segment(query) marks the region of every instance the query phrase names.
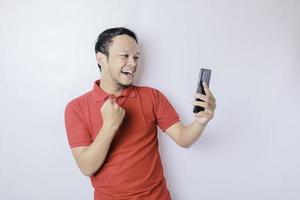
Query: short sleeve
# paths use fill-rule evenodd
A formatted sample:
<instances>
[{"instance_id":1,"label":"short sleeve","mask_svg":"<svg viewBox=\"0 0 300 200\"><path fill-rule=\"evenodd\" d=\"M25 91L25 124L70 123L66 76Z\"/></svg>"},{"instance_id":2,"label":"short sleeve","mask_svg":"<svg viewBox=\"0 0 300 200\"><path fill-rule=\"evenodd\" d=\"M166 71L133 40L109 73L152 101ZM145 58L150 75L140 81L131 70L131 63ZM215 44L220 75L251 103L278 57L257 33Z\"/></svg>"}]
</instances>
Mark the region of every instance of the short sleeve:
<instances>
[{"instance_id":1,"label":"short sleeve","mask_svg":"<svg viewBox=\"0 0 300 200\"><path fill-rule=\"evenodd\" d=\"M160 91L156 90L154 91L155 99L155 114L158 126L163 132L171 126L176 123L180 121L180 118L176 111L168 100Z\"/></svg>"},{"instance_id":2,"label":"short sleeve","mask_svg":"<svg viewBox=\"0 0 300 200\"><path fill-rule=\"evenodd\" d=\"M91 134L89 132L82 119L83 116L81 116L78 108L76 108L76 104L73 102L71 102L66 106L65 111L65 126L67 134L68 141L71 148L81 146L87 146L91 144L92 142Z\"/></svg>"}]
</instances>

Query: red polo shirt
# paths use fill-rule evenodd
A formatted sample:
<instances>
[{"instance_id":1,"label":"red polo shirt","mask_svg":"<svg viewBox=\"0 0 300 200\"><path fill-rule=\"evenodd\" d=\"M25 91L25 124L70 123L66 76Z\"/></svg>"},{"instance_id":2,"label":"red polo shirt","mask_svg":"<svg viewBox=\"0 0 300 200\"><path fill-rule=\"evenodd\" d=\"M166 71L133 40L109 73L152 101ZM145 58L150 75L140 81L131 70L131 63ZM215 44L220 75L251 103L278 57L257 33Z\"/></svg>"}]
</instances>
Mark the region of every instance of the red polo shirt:
<instances>
[{"instance_id":1,"label":"red polo shirt","mask_svg":"<svg viewBox=\"0 0 300 200\"><path fill-rule=\"evenodd\" d=\"M178 115L175 110L164 95L156 89L132 85L122 91L122 94L116 98L116 102L125 110L125 117L112 142L104 164L96 174L90 178L94 189L95 200L119 199L117 200L126 199L169 200L170 196L163 173L162 164L158 150L157 129L157 124L163 132L172 125L180 120ZM98 134L103 122L100 110L102 105L110 95L104 91L99 87L100 79L94 83L94 88L87 93L73 100L66 106L65 115L65 124L69 143L72 148L80 146L87 146L91 144Z\"/></svg>"}]
</instances>

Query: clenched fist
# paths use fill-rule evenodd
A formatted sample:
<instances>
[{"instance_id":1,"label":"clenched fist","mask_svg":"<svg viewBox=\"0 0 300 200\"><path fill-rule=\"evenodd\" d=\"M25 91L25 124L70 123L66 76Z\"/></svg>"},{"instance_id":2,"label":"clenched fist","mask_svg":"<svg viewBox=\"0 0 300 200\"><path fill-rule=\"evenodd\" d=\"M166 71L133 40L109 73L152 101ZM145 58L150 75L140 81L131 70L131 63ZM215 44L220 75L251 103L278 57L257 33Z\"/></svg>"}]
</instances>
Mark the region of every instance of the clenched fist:
<instances>
[{"instance_id":1,"label":"clenched fist","mask_svg":"<svg viewBox=\"0 0 300 200\"><path fill-rule=\"evenodd\" d=\"M113 99L109 99L102 105L101 109L101 113L103 120L103 126L107 127L109 129L115 131L113 132L117 131L123 120L125 116L125 110L117 104L117 102Z\"/></svg>"}]
</instances>

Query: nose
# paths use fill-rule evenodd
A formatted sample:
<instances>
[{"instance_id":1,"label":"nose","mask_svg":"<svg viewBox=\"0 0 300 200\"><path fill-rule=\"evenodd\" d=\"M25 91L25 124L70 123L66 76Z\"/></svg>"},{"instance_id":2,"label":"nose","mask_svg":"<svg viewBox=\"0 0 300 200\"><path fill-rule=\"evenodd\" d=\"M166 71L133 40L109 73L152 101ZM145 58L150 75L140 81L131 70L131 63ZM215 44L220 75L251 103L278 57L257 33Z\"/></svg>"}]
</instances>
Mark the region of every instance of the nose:
<instances>
[{"instance_id":1,"label":"nose","mask_svg":"<svg viewBox=\"0 0 300 200\"><path fill-rule=\"evenodd\" d=\"M135 57L131 56L128 58L128 65L132 67L136 67L137 65L137 61L133 58Z\"/></svg>"}]
</instances>

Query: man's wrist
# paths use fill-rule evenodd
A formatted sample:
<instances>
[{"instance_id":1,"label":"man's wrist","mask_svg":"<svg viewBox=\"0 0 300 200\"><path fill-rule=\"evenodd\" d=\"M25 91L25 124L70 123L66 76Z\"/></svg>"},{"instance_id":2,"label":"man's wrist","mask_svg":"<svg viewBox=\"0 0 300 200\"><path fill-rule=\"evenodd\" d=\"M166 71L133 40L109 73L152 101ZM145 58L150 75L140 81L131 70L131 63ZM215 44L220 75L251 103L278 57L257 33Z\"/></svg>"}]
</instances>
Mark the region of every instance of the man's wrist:
<instances>
[{"instance_id":1,"label":"man's wrist","mask_svg":"<svg viewBox=\"0 0 300 200\"><path fill-rule=\"evenodd\" d=\"M204 122L201 122L196 119L195 119L193 123L197 125L197 126L201 126L205 127L208 123L208 121Z\"/></svg>"},{"instance_id":2,"label":"man's wrist","mask_svg":"<svg viewBox=\"0 0 300 200\"><path fill-rule=\"evenodd\" d=\"M111 126L105 123L104 122L100 131L101 133L107 136L111 136L113 137L117 131L119 129L112 127L114 126Z\"/></svg>"}]
</instances>

